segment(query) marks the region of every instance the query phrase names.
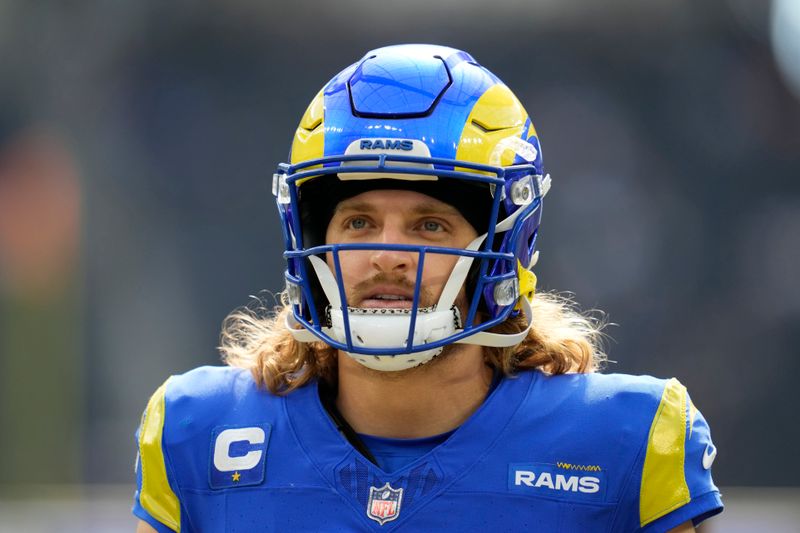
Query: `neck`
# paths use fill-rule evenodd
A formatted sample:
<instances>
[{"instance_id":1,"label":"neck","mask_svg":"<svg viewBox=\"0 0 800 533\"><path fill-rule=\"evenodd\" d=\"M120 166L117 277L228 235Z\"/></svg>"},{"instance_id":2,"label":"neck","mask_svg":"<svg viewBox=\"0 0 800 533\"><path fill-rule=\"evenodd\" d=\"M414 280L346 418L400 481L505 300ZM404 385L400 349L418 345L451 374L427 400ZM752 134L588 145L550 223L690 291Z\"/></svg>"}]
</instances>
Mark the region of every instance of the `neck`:
<instances>
[{"instance_id":1,"label":"neck","mask_svg":"<svg viewBox=\"0 0 800 533\"><path fill-rule=\"evenodd\" d=\"M471 345L459 345L423 366L399 372L382 372L369 369L340 352L338 359L338 395L336 400L337 408L355 431L359 433L391 438L418 438L440 434L457 428L483 403L491 384L492 370L484 364L482 347Z\"/></svg>"}]
</instances>

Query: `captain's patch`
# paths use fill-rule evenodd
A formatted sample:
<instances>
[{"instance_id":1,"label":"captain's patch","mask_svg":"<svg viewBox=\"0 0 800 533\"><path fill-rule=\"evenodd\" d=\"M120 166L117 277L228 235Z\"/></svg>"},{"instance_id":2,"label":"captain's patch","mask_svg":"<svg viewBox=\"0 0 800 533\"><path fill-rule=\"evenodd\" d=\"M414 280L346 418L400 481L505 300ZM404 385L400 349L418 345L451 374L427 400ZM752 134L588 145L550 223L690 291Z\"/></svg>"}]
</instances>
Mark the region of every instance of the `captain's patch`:
<instances>
[{"instance_id":1,"label":"captain's patch","mask_svg":"<svg viewBox=\"0 0 800 533\"><path fill-rule=\"evenodd\" d=\"M215 428L212 433L209 482L212 489L220 489L232 487L261 484L264 480L268 442L272 425L264 423L255 426L237 427L223 426Z\"/></svg>"}]
</instances>

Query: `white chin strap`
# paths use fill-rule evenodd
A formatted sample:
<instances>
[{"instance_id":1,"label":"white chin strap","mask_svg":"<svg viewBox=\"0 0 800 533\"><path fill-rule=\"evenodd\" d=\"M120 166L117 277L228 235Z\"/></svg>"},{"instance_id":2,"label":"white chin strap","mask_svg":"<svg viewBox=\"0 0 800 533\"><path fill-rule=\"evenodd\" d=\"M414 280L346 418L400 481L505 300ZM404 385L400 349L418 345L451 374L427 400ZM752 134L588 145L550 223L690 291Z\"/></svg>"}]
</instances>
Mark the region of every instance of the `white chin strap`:
<instances>
[{"instance_id":1,"label":"white chin strap","mask_svg":"<svg viewBox=\"0 0 800 533\"><path fill-rule=\"evenodd\" d=\"M358 353L357 347L374 349L387 348L397 348L399 352L407 347L411 321L410 309L364 309L347 307L350 337L354 351L345 353L360 363L372 369L384 371L397 371L412 368L426 363L442 352L443 347L394 355L369 355ZM460 314L454 302L467 277L474 258L466 256L459 256L436 305L426 309L418 309L413 333L412 348L441 340L463 331ZM336 280L326 262L316 256L308 256L309 260L330 303L329 311L331 326L322 328L323 333L340 342L347 344L344 314ZM517 345L527 336L532 324L531 304L524 296L520 300L527 322L524 330L513 334L502 334L479 331L455 342L459 344L469 344L493 347L505 347ZM290 312L286 319L286 326L297 341L312 342L321 340L296 321ZM496 233L508 231L522 210L516 212L496 225ZM483 234L471 242L466 249L476 251L488 234Z\"/></svg>"}]
</instances>

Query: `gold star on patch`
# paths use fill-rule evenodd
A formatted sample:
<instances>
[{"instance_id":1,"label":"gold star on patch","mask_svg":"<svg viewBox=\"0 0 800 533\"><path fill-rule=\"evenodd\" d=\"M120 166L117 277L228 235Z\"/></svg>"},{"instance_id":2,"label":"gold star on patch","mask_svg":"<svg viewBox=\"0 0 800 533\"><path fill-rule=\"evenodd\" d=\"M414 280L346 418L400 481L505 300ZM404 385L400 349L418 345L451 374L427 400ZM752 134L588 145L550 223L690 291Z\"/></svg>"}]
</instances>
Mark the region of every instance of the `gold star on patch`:
<instances>
[{"instance_id":1,"label":"gold star on patch","mask_svg":"<svg viewBox=\"0 0 800 533\"><path fill-rule=\"evenodd\" d=\"M240 474L237 470L232 476L232 480L235 482L238 482L240 478Z\"/></svg>"}]
</instances>

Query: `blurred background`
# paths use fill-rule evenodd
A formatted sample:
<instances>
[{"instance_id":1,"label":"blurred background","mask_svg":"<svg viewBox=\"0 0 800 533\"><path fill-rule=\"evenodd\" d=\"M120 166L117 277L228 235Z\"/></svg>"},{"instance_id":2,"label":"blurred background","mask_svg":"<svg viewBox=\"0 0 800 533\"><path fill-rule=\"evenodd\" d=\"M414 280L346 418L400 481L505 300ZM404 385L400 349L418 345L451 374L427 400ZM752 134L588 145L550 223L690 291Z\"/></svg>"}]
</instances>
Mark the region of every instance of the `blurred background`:
<instances>
[{"instance_id":1,"label":"blurred background","mask_svg":"<svg viewBox=\"0 0 800 533\"><path fill-rule=\"evenodd\" d=\"M361 0L271 2L246 0L74 2L2 0L0 4L0 531L131 531L135 522L128 511L133 490L134 432L147 398L168 375L220 361L216 348L221 320L256 293L282 290L282 243L270 189L273 167L286 158L294 129L311 98L330 77L374 47L401 42L434 42L467 50L513 88L534 119L554 185L545 206L538 276L544 288L573 292L584 307L603 309L613 323L609 371L679 377L710 423L719 454L713 470L728 507L705 531L796 531L800 506L796 380L800 374L800 8L798 0L605 0L406 0L392 3Z\"/></svg>"}]
</instances>

